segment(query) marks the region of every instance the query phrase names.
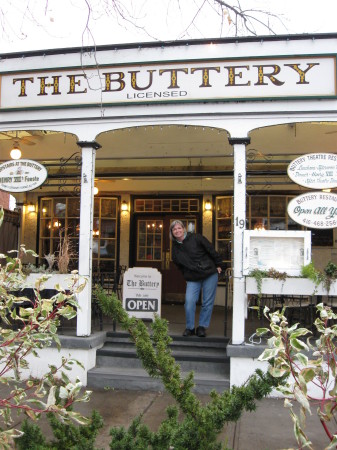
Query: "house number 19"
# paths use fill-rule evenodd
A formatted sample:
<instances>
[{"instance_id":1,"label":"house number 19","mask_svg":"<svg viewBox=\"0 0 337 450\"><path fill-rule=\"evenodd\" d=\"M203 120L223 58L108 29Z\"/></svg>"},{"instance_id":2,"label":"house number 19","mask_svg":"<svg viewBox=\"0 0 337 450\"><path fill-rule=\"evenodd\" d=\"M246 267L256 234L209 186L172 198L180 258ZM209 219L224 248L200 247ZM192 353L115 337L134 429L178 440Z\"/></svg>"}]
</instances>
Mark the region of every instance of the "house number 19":
<instances>
[{"instance_id":1,"label":"house number 19","mask_svg":"<svg viewBox=\"0 0 337 450\"><path fill-rule=\"evenodd\" d=\"M245 220L243 219L239 219L237 216L235 219L235 226L241 228L239 229L243 229L244 228Z\"/></svg>"}]
</instances>

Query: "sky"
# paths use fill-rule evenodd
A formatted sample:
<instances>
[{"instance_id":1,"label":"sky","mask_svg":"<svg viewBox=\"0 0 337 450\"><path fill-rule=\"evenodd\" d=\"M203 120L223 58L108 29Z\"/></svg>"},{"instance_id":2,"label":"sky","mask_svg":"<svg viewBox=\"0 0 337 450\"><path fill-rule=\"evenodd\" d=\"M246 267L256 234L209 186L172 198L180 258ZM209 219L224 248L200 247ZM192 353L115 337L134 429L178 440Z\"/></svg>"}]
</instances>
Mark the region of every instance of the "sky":
<instances>
[{"instance_id":1,"label":"sky","mask_svg":"<svg viewBox=\"0 0 337 450\"><path fill-rule=\"evenodd\" d=\"M204 0L116 0L122 9L122 14L129 20L123 20L110 5L112 0L90 0L93 10L89 22L89 32L86 26L88 19L87 0L1 0L0 9L0 53L53 48L76 47L83 45L97 45L164 40L225 37L234 35L233 27L229 24L227 15L223 17L223 25L221 29L221 20L214 8L212 0L196 17L196 6ZM282 20L270 18L274 32L278 34L337 32L336 16L337 10L337 0L241 0L241 4L246 8L266 9ZM268 34L265 28L259 26L256 31L261 35ZM194 25L190 26L195 16ZM236 0L228 0L232 3ZM5 15L1 15L1 9Z\"/></svg>"}]
</instances>

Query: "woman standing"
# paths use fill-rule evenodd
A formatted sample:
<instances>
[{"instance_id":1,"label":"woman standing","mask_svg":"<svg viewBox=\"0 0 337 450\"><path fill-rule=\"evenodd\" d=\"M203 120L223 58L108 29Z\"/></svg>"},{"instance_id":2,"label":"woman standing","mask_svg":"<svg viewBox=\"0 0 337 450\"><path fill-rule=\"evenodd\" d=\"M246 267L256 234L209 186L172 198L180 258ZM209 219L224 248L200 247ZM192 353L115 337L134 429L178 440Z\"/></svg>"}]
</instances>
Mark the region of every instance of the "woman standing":
<instances>
[{"instance_id":1,"label":"woman standing","mask_svg":"<svg viewBox=\"0 0 337 450\"><path fill-rule=\"evenodd\" d=\"M182 273L187 283L186 290L185 301L186 328L183 334L185 337L197 334L198 337L205 337L211 318L216 292L218 280L218 274L222 272L221 265L222 261L220 256L209 241L202 235L187 232L182 222L177 219L170 224L170 237L172 241L172 259ZM202 288L203 298L199 319L199 325L195 331L195 319L196 305Z\"/></svg>"}]
</instances>

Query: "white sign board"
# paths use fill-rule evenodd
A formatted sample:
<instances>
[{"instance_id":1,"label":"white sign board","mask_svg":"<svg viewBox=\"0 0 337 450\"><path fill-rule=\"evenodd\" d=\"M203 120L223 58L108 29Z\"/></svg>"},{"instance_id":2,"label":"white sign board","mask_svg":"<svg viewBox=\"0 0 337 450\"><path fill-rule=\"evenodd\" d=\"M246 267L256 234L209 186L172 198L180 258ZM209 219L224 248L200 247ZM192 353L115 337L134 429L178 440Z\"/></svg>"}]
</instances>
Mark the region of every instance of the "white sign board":
<instances>
[{"instance_id":1,"label":"white sign board","mask_svg":"<svg viewBox=\"0 0 337 450\"><path fill-rule=\"evenodd\" d=\"M9 192L24 192L33 190L43 184L47 177L47 171L44 166L35 161L24 159L14 160L5 162L0 165L0 189Z\"/></svg>"},{"instance_id":2,"label":"white sign board","mask_svg":"<svg viewBox=\"0 0 337 450\"><path fill-rule=\"evenodd\" d=\"M243 274L248 275L253 269L268 270L272 268L280 272L285 272L291 276L299 276L301 272L301 267L310 263L311 259L311 231L278 231L270 230L264 231L244 230L244 245Z\"/></svg>"},{"instance_id":3,"label":"white sign board","mask_svg":"<svg viewBox=\"0 0 337 450\"><path fill-rule=\"evenodd\" d=\"M115 55L111 52L111 63L98 67L96 61L86 67L58 68L37 71L35 65L30 71L3 73L1 77L1 109L81 105L85 106L101 104L124 104L203 101L230 101L272 99L299 99L317 97L328 97L335 98L336 94L335 74L336 70L336 59L334 55L315 56L301 55L282 57L218 59L185 60L113 65ZM177 47L177 54L181 53L181 48Z\"/></svg>"},{"instance_id":4,"label":"white sign board","mask_svg":"<svg viewBox=\"0 0 337 450\"><path fill-rule=\"evenodd\" d=\"M130 316L146 319L154 319L155 314L159 316L161 315L161 294L162 278L161 274L157 269L144 267L135 267L127 270L124 275L123 282L123 307Z\"/></svg>"},{"instance_id":5,"label":"white sign board","mask_svg":"<svg viewBox=\"0 0 337 450\"><path fill-rule=\"evenodd\" d=\"M312 192L303 194L291 200L288 205L288 215L296 222L307 227L318 229L328 229L337 227L337 194L321 192Z\"/></svg>"},{"instance_id":6,"label":"white sign board","mask_svg":"<svg viewBox=\"0 0 337 450\"><path fill-rule=\"evenodd\" d=\"M337 187L337 154L321 153L313 153L311 154L307 154L297 158L290 163L287 170L288 176L296 183L302 186L314 189L325 189Z\"/></svg>"}]
</instances>

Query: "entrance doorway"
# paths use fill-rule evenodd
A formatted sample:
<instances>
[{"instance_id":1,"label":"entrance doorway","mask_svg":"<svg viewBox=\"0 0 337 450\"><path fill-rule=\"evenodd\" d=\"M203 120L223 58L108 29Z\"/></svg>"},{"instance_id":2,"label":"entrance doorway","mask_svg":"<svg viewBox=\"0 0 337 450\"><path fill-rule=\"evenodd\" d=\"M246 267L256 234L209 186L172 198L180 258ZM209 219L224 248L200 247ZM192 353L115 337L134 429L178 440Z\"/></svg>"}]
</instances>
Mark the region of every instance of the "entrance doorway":
<instances>
[{"instance_id":1,"label":"entrance doorway","mask_svg":"<svg viewBox=\"0 0 337 450\"><path fill-rule=\"evenodd\" d=\"M173 220L181 220L184 224L187 230L193 232L199 232L200 226L200 219L199 214L191 214L174 213L165 214L135 214L134 221L133 246L132 244L133 252L132 258L134 267L150 267L158 269L162 275L162 303L184 303L186 283L181 273L172 261L172 244L169 235L169 227Z\"/></svg>"}]
</instances>

